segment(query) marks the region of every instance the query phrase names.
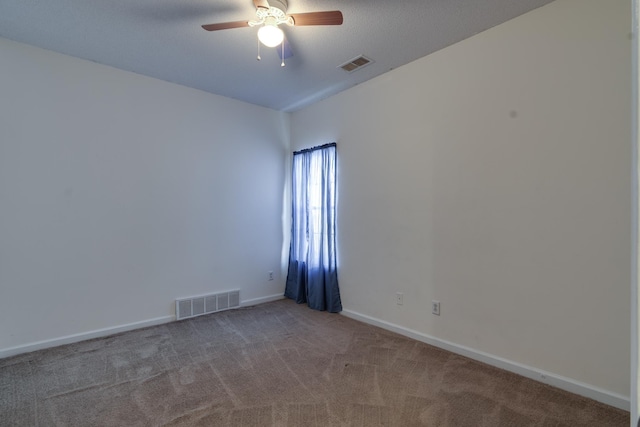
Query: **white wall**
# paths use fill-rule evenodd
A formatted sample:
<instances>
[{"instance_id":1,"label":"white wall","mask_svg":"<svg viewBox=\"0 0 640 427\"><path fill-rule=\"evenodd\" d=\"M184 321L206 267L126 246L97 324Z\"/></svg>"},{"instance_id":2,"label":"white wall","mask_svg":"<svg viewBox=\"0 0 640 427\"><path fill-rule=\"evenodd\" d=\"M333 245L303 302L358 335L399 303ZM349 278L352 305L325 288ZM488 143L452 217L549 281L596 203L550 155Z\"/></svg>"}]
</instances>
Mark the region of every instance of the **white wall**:
<instances>
[{"instance_id":1,"label":"white wall","mask_svg":"<svg viewBox=\"0 0 640 427\"><path fill-rule=\"evenodd\" d=\"M291 140L295 149L337 140L339 156L339 279L345 312L428 337L542 372L606 394L628 404L630 353L631 74L630 1L560 0L293 114ZM431 299L441 301L441 317L430 314ZM404 292L404 306L395 305L395 292Z\"/></svg>"},{"instance_id":2,"label":"white wall","mask_svg":"<svg viewBox=\"0 0 640 427\"><path fill-rule=\"evenodd\" d=\"M240 288L243 302L282 294L285 282L280 273L282 242L282 196L289 142L289 115L1 39L0 40L0 255L0 354L7 355L30 348L40 341L64 342L60 338L135 323L145 324L170 320L175 312L173 302L176 298ZM266 281L269 269L276 272L275 281Z\"/></svg>"},{"instance_id":3,"label":"white wall","mask_svg":"<svg viewBox=\"0 0 640 427\"><path fill-rule=\"evenodd\" d=\"M633 33L632 44L632 164L632 251L631 288L631 338L630 342L631 348L631 388L630 392L631 408L631 425L636 420L640 421L638 415L640 397L638 392L639 380L639 340L638 334L640 329L638 323L638 297L640 285L638 274L639 255L638 244L639 218L638 214L640 210L638 192L640 180L638 165L640 164L638 146L640 142L639 135L640 110L638 106L640 81L639 67L640 47L638 39L638 26L640 18L639 0L632 0L632 29Z\"/></svg>"}]
</instances>

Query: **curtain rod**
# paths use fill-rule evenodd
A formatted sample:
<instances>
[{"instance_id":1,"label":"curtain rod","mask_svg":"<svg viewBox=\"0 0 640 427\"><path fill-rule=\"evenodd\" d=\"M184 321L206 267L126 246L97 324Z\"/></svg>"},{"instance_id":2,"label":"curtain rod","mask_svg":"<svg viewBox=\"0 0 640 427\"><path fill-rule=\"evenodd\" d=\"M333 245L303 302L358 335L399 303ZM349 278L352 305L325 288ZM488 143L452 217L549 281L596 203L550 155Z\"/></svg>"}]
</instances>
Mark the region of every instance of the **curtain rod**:
<instances>
[{"instance_id":1,"label":"curtain rod","mask_svg":"<svg viewBox=\"0 0 640 427\"><path fill-rule=\"evenodd\" d=\"M313 151L325 148L330 147L332 146L337 147L336 141L332 143L330 143L319 146L314 147L305 149L298 151L294 151L293 154L295 155Z\"/></svg>"}]
</instances>

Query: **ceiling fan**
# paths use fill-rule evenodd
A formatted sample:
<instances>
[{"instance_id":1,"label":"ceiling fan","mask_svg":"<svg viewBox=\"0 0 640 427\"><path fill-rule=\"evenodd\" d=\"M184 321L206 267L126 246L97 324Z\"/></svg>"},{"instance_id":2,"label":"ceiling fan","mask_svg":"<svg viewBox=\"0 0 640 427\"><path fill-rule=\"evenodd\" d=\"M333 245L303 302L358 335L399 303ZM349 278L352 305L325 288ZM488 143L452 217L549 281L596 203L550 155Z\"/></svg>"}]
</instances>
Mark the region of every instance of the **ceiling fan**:
<instances>
[{"instance_id":1,"label":"ceiling fan","mask_svg":"<svg viewBox=\"0 0 640 427\"><path fill-rule=\"evenodd\" d=\"M215 31L235 28L260 26L258 33L258 38L261 43L268 47L275 47L282 44L282 52L281 57L284 62L285 52L285 43L284 34L278 25L285 24L291 26L334 25L341 25L343 22L343 17L341 11L327 11L293 14L287 15L286 12L288 5L286 0L253 0L256 10L256 20L228 22L202 25L202 28L208 31Z\"/></svg>"}]
</instances>

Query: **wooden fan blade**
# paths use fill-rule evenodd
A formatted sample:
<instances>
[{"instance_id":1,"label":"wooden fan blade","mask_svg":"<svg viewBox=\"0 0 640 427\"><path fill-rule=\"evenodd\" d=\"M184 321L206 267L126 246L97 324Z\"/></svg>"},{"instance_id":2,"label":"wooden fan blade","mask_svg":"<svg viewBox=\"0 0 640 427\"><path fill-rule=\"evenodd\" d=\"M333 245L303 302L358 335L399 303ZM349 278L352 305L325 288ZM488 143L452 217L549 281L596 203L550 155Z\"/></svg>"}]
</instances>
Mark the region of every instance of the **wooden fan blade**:
<instances>
[{"instance_id":1,"label":"wooden fan blade","mask_svg":"<svg viewBox=\"0 0 640 427\"><path fill-rule=\"evenodd\" d=\"M202 25L202 28L208 31L214 31L228 29L236 28L245 27L249 26L248 21L237 21L233 22L229 22L212 24Z\"/></svg>"},{"instance_id":2,"label":"wooden fan blade","mask_svg":"<svg viewBox=\"0 0 640 427\"><path fill-rule=\"evenodd\" d=\"M264 8L269 9L270 7L267 0L254 0L254 4L256 8Z\"/></svg>"},{"instance_id":3,"label":"wooden fan blade","mask_svg":"<svg viewBox=\"0 0 640 427\"><path fill-rule=\"evenodd\" d=\"M323 12L315 12L295 14L288 15L293 18L295 26L322 25L341 25L343 22L343 14L339 11L325 11Z\"/></svg>"}]
</instances>

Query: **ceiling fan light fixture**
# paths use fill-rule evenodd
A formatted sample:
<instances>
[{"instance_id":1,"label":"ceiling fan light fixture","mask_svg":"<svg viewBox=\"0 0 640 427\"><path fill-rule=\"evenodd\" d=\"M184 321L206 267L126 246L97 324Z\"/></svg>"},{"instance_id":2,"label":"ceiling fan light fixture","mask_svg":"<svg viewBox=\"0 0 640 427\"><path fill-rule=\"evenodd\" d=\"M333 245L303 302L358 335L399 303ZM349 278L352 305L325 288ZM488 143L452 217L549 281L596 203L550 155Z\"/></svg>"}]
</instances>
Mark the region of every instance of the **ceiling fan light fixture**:
<instances>
[{"instance_id":1,"label":"ceiling fan light fixture","mask_svg":"<svg viewBox=\"0 0 640 427\"><path fill-rule=\"evenodd\" d=\"M274 47L280 45L284 39L284 35L282 30L275 25L266 24L258 30L258 38L265 46L270 47Z\"/></svg>"}]
</instances>

